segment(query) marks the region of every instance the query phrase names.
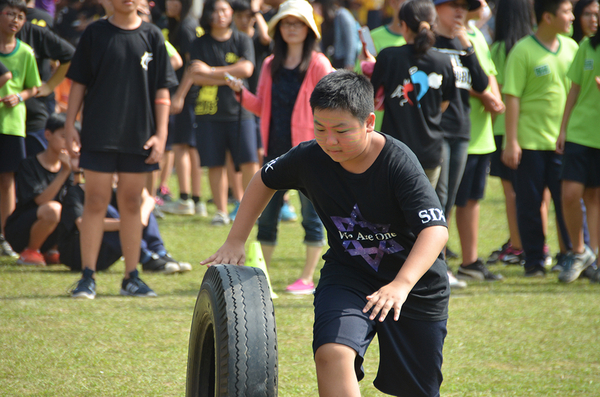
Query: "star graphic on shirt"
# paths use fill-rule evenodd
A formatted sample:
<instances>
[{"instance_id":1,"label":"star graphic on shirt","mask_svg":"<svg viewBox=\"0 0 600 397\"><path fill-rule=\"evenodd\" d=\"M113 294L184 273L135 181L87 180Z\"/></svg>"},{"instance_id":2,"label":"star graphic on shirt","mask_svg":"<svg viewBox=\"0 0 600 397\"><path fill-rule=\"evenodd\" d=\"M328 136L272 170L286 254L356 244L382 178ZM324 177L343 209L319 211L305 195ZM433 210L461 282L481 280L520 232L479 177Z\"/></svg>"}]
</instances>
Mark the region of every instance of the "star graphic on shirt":
<instances>
[{"instance_id":1,"label":"star graphic on shirt","mask_svg":"<svg viewBox=\"0 0 600 397\"><path fill-rule=\"evenodd\" d=\"M392 238L396 235L389 232L390 224L377 224L366 221L363 217L359 209L357 204L355 204L349 218L332 216L331 218L340 233L342 237L342 243L347 252L352 256L360 256L377 272L379 265L385 254L392 254L404 250L404 248ZM363 243L369 243L374 246L363 246Z\"/></svg>"},{"instance_id":2,"label":"star graphic on shirt","mask_svg":"<svg viewBox=\"0 0 600 397\"><path fill-rule=\"evenodd\" d=\"M153 54L148 52L145 52L141 58L141 66L142 66L144 70L148 70L148 65L151 60L153 60Z\"/></svg>"}]
</instances>

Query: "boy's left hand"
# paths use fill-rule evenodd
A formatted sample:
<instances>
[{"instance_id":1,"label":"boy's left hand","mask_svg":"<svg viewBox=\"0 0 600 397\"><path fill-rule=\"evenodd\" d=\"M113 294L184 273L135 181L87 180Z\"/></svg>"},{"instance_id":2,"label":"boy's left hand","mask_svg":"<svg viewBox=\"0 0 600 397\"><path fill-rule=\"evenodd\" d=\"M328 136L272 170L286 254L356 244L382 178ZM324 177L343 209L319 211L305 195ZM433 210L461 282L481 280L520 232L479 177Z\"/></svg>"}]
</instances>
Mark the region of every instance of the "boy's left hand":
<instances>
[{"instance_id":1,"label":"boy's left hand","mask_svg":"<svg viewBox=\"0 0 600 397\"><path fill-rule=\"evenodd\" d=\"M21 102L15 94L12 94L0 99L0 102L4 103L4 105L10 108L12 108L16 106Z\"/></svg>"},{"instance_id":2,"label":"boy's left hand","mask_svg":"<svg viewBox=\"0 0 600 397\"><path fill-rule=\"evenodd\" d=\"M216 253L212 255L208 258L200 262L201 265L221 264L244 265L245 261L245 256L244 243L236 244L226 241L217 251Z\"/></svg>"},{"instance_id":3,"label":"boy's left hand","mask_svg":"<svg viewBox=\"0 0 600 397\"><path fill-rule=\"evenodd\" d=\"M394 320L398 322L402 306L406 299L409 291L405 291L401 283L393 281L367 297L368 302L362 311L365 313L372 309L370 319L374 320L379 313L379 321L383 322L390 310L394 309Z\"/></svg>"},{"instance_id":4,"label":"boy's left hand","mask_svg":"<svg viewBox=\"0 0 600 397\"><path fill-rule=\"evenodd\" d=\"M150 154L145 161L146 164L155 164L161 161L165 146L165 142L156 135L154 135L145 143L144 148L146 150L151 149Z\"/></svg>"}]
</instances>

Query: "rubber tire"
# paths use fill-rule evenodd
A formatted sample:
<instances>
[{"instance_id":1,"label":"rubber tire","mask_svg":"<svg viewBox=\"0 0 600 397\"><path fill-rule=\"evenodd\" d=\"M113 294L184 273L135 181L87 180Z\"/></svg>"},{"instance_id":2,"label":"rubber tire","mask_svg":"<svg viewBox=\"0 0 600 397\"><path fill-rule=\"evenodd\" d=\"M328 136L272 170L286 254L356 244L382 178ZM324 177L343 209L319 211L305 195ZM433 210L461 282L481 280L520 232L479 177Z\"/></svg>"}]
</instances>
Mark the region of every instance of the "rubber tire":
<instances>
[{"instance_id":1,"label":"rubber tire","mask_svg":"<svg viewBox=\"0 0 600 397\"><path fill-rule=\"evenodd\" d=\"M240 397L275 397L278 393L278 358L276 328L273 305L267 280L262 270L252 267L229 265L212 265L205 273L195 306L189 342L186 393L186 397L207 396Z\"/></svg>"}]
</instances>

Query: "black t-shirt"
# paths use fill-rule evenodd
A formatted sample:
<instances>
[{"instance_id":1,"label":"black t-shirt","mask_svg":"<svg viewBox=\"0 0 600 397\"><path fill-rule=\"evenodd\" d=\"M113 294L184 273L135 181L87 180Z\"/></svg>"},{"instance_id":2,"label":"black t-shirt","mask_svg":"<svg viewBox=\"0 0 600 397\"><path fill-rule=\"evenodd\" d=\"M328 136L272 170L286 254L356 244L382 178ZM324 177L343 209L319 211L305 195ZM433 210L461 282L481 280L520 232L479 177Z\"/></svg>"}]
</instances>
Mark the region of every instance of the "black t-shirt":
<instances>
[{"instance_id":1,"label":"black t-shirt","mask_svg":"<svg viewBox=\"0 0 600 397\"><path fill-rule=\"evenodd\" d=\"M189 65L186 60L186 54L189 55L193 41L196 39L197 35L198 22L193 16L187 16L173 31L168 34L169 41L175 48L181 56L184 62L184 66L176 71L175 72L178 79L180 82L182 80L184 72L188 65ZM198 87L192 87L189 91L186 97L186 100L191 100L196 98L198 91ZM173 95L176 90L174 87L171 92Z\"/></svg>"},{"instance_id":2,"label":"black t-shirt","mask_svg":"<svg viewBox=\"0 0 600 397\"><path fill-rule=\"evenodd\" d=\"M384 88L385 98L384 102L385 110L381 130L403 142L415 153L424 169L436 168L441 162L441 155L443 132L440 125L442 117L441 105L442 101L450 100L455 94L455 78L449 56L430 50L418 58L414 54L414 45L408 44L400 47L389 47L382 50L378 55L371 80L376 93L380 86Z\"/></svg>"},{"instance_id":3,"label":"black t-shirt","mask_svg":"<svg viewBox=\"0 0 600 397\"><path fill-rule=\"evenodd\" d=\"M87 87L84 103L81 136L82 150L142 154L150 153L143 149L144 144L155 132L155 96L158 89L171 87L177 84L177 80L169 60L161 31L154 25L144 22L135 30L123 30L103 19L92 24L84 31L75 53L67 77Z\"/></svg>"},{"instance_id":4,"label":"black t-shirt","mask_svg":"<svg viewBox=\"0 0 600 397\"><path fill-rule=\"evenodd\" d=\"M291 125L292 115L296 101L303 79L298 66L292 70L281 67L276 77L272 83L271 117L268 147L269 149L266 161L269 161L287 152L292 148Z\"/></svg>"},{"instance_id":5,"label":"black t-shirt","mask_svg":"<svg viewBox=\"0 0 600 397\"><path fill-rule=\"evenodd\" d=\"M76 49L70 43L63 39L48 28L36 25L30 22L26 22L23 27L17 34L17 38L31 46L34 51L41 80L45 82L51 77L50 59L58 61L62 64L70 62ZM34 97L25 101L27 112L26 131L29 132L43 130L49 117L47 105L48 101L54 99L53 93L47 97L38 98Z\"/></svg>"},{"instance_id":6,"label":"black t-shirt","mask_svg":"<svg viewBox=\"0 0 600 397\"><path fill-rule=\"evenodd\" d=\"M35 198L44 192L51 183L57 177L58 173L52 172L43 167L36 156L31 156L22 161L15 176L16 193L17 201L15 214L38 206L35 202ZM66 193L67 187L72 184L73 178L72 173L67 179L54 200L61 202Z\"/></svg>"},{"instance_id":7,"label":"black t-shirt","mask_svg":"<svg viewBox=\"0 0 600 397\"><path fill-rule=\"evenodd\" d=\"M52 28L54 23L53 19L51 15L45 11L38 8L32 8L28 7L27 10L26 20L37 26L44 27Z\"/></svg>"},{"instance_id":8,"label":"black t-shirt","mask_svg":"<svg viewBox=\"0 0 600 397\"><path fill-rule=\"evenodd\" d=\"M5 74L9 72L9 68L8 70L5 65L0 62L0 76Z\"/></svg>"},{"instance_id":9,"label":"black t-shirt","mask_svg":"<svg viewBox=\"0 0 600 397\"><path fill-rule=\"evenodd\" d=\"M458 38L451 39L437 35L434 50L444 53L450 56L455 75L455 81L457 89L455 95L450 101L448 109L443 113L441 126L444 132L444 137L455 138L470 139L470 131L471 127L470 116L469 92L471 88L477 92L482 92L487 88L489 81L487 76L481 67L475 53L474 52L468 55L466 51L462 50L462 46Z\"/></svg>"},{"instance_id":10,"label":"black t-shirt","mask_svg":"<svg viewBox=\"0 0 600 397\"><path fill-rule=\"evenodd\" d=\"M191 59L203 61L208 65L216 67L234 64L242 58L248 60L254 64L254 49L251 38L237 30L233 30L230 38L222 42L216 40L208 33L196 39L192 44L192 48L190 52ZM195 108L195 113L200 120L213 121L237 121L240 110L240 104L235 98L234 91L225 85L220 86L201 86ZM249 111L242 109L241 114L243 120L253 117ZM244 84L248 87L246 80Z\"/></svg>"},{"instance_id":11,"label":"black t-shirt","mask_svg":"<svg viewBox=\"0 0 600 397\"><path fill-rule=\"evenodd\" d=\"M271 49L270 45L266 45L262 43L258 31L255 31L255 35L252 40L253 40L254 49L255 57L255 66L254 71L252 75L248 80L249 89L252 93L256 94L256 90L258 85L258 82L263 63L265 58L271 54Z\"/></svg>"},{"instance_id":12,"label":"black t-shirt","mask_svg":"<svg viewBox=\"0 0 600 397\"><path fill-rule=\"evenodd\" d=\"M445 218L438 198L416 157L405 144L385 134L386 143L380 154L368 170L361 174L350 173L328 156L314 140L302 143L277 159L266 164L261 171L262 181L271 189L298 189L311 200L327 231L329 248L324 256L325 264L321 272L319 286L334 284L347 286L366 296L374 292L394 279L408 256L420 231L429 226L440 225L446 226ZM440 254L432 266L416 284L402 308L402 315L418 320L435 321L446 319L448 302L450 292L447 275L447 268Z\"/></svg>"}]
</instances>

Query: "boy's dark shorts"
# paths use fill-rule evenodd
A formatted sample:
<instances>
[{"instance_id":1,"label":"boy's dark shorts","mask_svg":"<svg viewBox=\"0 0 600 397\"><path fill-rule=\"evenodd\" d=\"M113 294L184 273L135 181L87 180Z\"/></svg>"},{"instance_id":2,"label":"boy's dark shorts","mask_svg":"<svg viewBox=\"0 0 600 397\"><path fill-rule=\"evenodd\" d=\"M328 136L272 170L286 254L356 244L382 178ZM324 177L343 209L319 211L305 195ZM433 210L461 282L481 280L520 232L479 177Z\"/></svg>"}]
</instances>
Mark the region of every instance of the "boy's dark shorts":
<instances>
[{"instance_id":1,"label":"boy's dark shorts","mask_svg":"<svg viewBox=\"0 0 600 397\"><path fill-rule=\"evenodd\" d=\"M2 134L0 132L0 173L16 172L17 171L22 160L26 158L25 145L25 141L24 137Z\"/></svg>"},{"instance_id":2,"label":"boy's dark shorts","mask_svg":"<svg viewBox=\"0 0 600 397\"><path fill-rule=\"evenodd\" d=\"M229 150L236 165L240 165L246 163L258 162L257 151L257 142L255 118L241 120L241 122L235 121L201 121L197 119L196 140L202 166L210 167L220 167L225 165L226 151Z\"/></svg>"},{"instance_id":3,"label":"boy's dark shorts","mask_svg":"<svg viewBox=\"0 0 600 397\"><path fill-rule=\"evenodd\" d=\"M167 141L169 145L180 144L184 144L192 147L196 147L195 118L194 106L193 101L185 103L181 113L169 117L168 136Z\"/></svg>"},{"instance_id":4,"label":"boy's dark shorts","mask_svg":"<svg viewBox=\"0 0 600 397\"><path fill-rule=\"evenodd\" d=\"M346 286L328 285L317 289L314 300L315 310L315 320L313 334L313 353L322 345L329 343L336 343L348 346L356 351L355 370L359 381L365 376L362 366L366 350L377 333L379 342L380 358L377 376L374 382L375 387L384 393L397 396L416 397L437 397L443 379L441 369L443 359L442 355L444 339L447 333L446 326L447 321L423 321L407 318L401 315L397 322L393 320L393 312L390 312L383 323L369 319L370 312L366 313L361 312L367 302L366 297Z\"/></svg>"},{"instance_id":5,"label":"boy's dark shorts","mask_svg":"<svg viewBox=\"0 0 600 397\"><path fill-rule=\"evenodd\" d=\"M463 176L457 192L455 203L456 206L461 207L466 206L469 200L480 200L484 198L485 189L489 167L491 154L485 154L481 155L473 154L468 156Z\"/></svg>"},{"instance_id":6,"label":"boy's dark shorts","mask_svg":"<svg viewBox=\"0 0 600 397\"><path fill-rule=\"evenodd\" d=\"M142 173L151 172L159 169L159 164L146 164L147 155L132 154L128 153L81 151L79 163L80 168L97 172L110 173Z\"/></svg>"},{"instance_id":7,"label":"boy's dark shorts","mask_svg":"<svg viewBox=\"0 0 600 397\"><path fill-rule=\"evenodd\" d=\"M37 212L38 206L33 207L13 212L6 221L5 230L5 237L15 252L21 252L28 246L30 237L30 232L33 225L38 219ZM46 252L58 244L59 236L59 231L57 227L45 241L40 249L41 252Z\"/></svg>"},{"instance_id":8,"label":"boy's dark shorts","mask_svg":"<svg viewBox=\"0 0 600 397\"><path fill-rule=\"evenodd\" d=\"M570 142L566 142L564 153L562 157L562 163L560 179L563 180L578 182L589 188L600 187L600 149L593 148Z\"/></svg>"},{"instance_id":9,"label":"boy's dark shorts","mask_svg":"<svg viewBox=\"0 0 600 397\"><path fill-rule=\"evenodd\" d=\"M504 136L502 135L497 135L494 137L496 146L496 151L491 155L490 168L490 175L512 182L514 181L514 170L508 167L502 162L501 158L503 149L502 148Z\"/></svg>"}]
</instances>

